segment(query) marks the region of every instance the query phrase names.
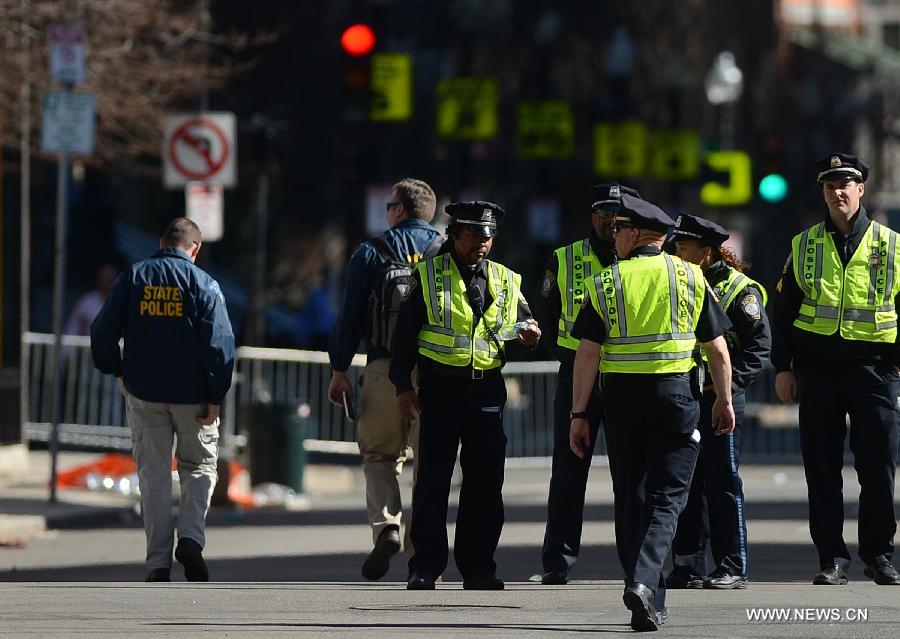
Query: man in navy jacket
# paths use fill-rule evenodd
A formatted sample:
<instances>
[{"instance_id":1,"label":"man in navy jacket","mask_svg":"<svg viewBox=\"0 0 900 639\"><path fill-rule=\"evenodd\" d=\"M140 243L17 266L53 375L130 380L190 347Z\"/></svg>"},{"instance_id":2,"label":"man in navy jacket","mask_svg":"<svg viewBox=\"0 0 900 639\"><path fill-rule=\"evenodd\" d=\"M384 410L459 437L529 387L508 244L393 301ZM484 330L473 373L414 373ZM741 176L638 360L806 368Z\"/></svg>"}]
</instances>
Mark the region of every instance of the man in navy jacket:
<instances>
[{"instance_id":1,"label":"man in navy jacket","mask_svg":"<svg viewBox=\"0 0 900 639\"><path fill-rule=\"evenodd\" d=\"M150 258L139 262L118 277L91 328L91 349L95 368L116 376L126 401L126 417L132 433L133 453L137 466L147 544L146 562L148 570L146 581L169 581L174 541L171 468L173 440L177 440L176 456L181 490L175 558L184 566L187 581L208 581L208 572L201 553L205 542L205 517L217 478L218 432L220 405L231 384L234 361L234 338L221 290L216 281L194 264L203 239L198 226L188 218L177 218L170 223L160 241L160 250ZM124 352L120 353L119 340L124 338Z\"/></svg>"}]
</instances>

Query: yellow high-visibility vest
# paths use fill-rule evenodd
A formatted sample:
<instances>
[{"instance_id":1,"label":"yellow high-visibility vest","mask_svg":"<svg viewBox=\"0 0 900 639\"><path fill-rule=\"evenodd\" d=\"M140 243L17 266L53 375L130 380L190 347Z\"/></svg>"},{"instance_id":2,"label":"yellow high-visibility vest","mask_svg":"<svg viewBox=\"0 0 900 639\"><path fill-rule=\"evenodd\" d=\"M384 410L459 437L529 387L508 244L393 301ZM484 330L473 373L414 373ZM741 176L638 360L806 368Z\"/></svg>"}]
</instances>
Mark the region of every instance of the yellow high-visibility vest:
<instances>
[{"instance_id":1,"label":"yellow high-visibility vest","mask_svg":"<svg viewBox=\"0 0 900 639\"><path fill-rule=\"evenodd\" d=\"M420 263L417 267L423 288L427 319L418 335L418 354L448 366L465 367L470 366L478 370L488 370L502 366L499 347L504 349L504 342L491 338L488 327L496 334L503 327L516 323L518 301L520 296L521 276L501 264L485 260L484 265L487 275L487 290L493 300L475 326L474 315L468 299L467 291L458 268L448 252Z\"/></svg>"},{"instance_id":2,"label":"yellow high-visibility vest","mask_svg":"<svg viewBox=\"0 0 900 639\"><path fill-rule=\"evenodd\" d=\"M591 249L589 238L555 250L558 266L557 283L562 303L558 326L557 345L577 351L579 340L571 336L571 331L579 312L586 293L586 287L604 267Z\"/></svg>"},{"instance_id":3,"label":"yellow high-visibility vest","mask_svg":"<svg viewBox=\"0 0 900 639\"><path fill-rule=\"evenodd\" d=\"M590 301L604 322L606 333L601 352L600 371L620 373L672 373L687 372L697 364L692 356L697 341L695 334L706 293L706 284L700 267L663 252L656 256L636 258L612 264L594 278L594 285L589 287Z\"/></svg>"},{"instance_id":4,"label":"yellow high-visibility vest","mask_svg":"<svg viewBox=\"0 0 900 639\"><path fill-rule=\"evenodd\" d=\"M792 259L794 276L804 297L794 324L799 329L822 335L831 335L839 331L843 339L882 343L894 343L897 332L897 315L893 300L900 290L900 280L895 276L900 255L896 233L882 224L872 221L845 269L831 236L822 222L795 236L792 241Z\"/></svg>"},{"instance_id":5,"label":"yellow high-visibility vest","mask_svg":"<svg viewBox=\"0 0 900 639\"><path fill-rule=\"evenodd\" d=\"M762 296L762 306L767 305L767 291L763 286L748 276L729 266L729 273L727 277L716 284L712 287L718 298L720 306L727 311L732 304L743 290L749 286L753 286L759 290Z\"/></svg>"}]
</instances>

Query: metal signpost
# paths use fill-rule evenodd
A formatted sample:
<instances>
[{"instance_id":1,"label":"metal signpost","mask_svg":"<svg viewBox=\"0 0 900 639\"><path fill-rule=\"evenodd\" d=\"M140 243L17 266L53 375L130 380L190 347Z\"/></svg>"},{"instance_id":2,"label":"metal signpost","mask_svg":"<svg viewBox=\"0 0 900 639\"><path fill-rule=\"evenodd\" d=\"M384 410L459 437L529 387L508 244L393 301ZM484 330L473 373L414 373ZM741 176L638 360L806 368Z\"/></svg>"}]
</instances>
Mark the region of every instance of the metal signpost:
<instances>
[{"instance_id":1,"label":"metal signpost","mask_svg":"<svg viewBox=\"0 0 900 639\"><path fill-rule=\"evenodd\" d=\"M63 87L63 91L49 91L44 95L42 119L42 151L59 154L58 167L53 316L54 347L53 352L53 380L50 445L51 467L49 502L56 503L58 443L62 398L62 357L61 338L64 307L68 211L67 192L70 155L91 155L94 147L96 101L93 95L72 92L73 83L85 81L84 67L86 35L82 24L52 25L49 30L50 52L50 69L52 80Z\"/></svg>"}]
</instances>

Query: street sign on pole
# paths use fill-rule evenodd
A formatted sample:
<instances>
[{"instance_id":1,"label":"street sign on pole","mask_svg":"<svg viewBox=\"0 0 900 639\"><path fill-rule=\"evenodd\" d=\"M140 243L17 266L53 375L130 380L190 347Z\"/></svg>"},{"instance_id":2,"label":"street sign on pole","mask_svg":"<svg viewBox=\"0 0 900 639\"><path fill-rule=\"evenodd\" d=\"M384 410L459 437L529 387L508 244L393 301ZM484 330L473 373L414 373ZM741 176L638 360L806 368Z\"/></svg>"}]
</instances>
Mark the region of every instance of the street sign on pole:
<instances>
[{"instance_id":1,"label":"street sign on pole","mask_svg":"<svg viewBox=\"0 0 900 639\"><path fill-rule=\"evenodd\" d=\"M217 183L189 182L185 188L187 217L196 223L201 232L203 242L212 242L220 240L223 236L224 226L223 220L224 216L224 202L222 185Z\"/></svg>"},{"instance_id":2,"label":"street sign on pole","mask_svg":"<svg viewBox=\"0 0 900 639\"><path fill-rule=\"evenodd\" d=\"M93 154L95 141L96 101L93 95L86 93L75 93L64 91L46 91L43 98L41 150L45 152L87 156Z\"/></svg>"},{"instance_id":3,"label":"street sign on pole","mask_svg":"<svg viewBox=\"0 0 900 639\"><path fill-rule=\"evenodd\" d=\"M48 38L50 46L49 68L52 81L62 85L76 85L85 83L85 64L86 34L83 24L56 24L50 26L48 30Z\"/></svg>"},{"instance_id":4,"label":"street sign on pole","mask_svg":"<svg viewBox=\"0 0 900 639\"><path fill-rule=\"evenodd\" d=\"M236 185L236 156L235 115L229 112L210 112L206 113L173 115L167 118L163 145L164 171L164 185L168 188L182 188L192 181L215 182L228 189Z\"/></svg>"}]
</instances>

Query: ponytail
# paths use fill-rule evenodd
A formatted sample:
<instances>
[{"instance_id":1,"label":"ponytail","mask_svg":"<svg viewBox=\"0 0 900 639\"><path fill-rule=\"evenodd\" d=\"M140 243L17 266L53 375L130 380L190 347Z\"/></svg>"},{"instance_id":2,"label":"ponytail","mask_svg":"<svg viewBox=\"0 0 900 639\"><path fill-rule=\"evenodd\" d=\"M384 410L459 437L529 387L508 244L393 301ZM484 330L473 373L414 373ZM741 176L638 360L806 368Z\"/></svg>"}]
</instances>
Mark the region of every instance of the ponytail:
<instances>
[{"instance_id":1,"label":"ponytail","mask_svg":"<svg viewBox=\"0 0 900 639\"><path fill-rule=\"evenodd\" d=\"M750 269L751 264L738 258L734 251L730 248L729 248L722 245L718 247L713 247L718 254L719 257L729 266L742 273L743 273Z\"/></svg>"}]
</instances>

